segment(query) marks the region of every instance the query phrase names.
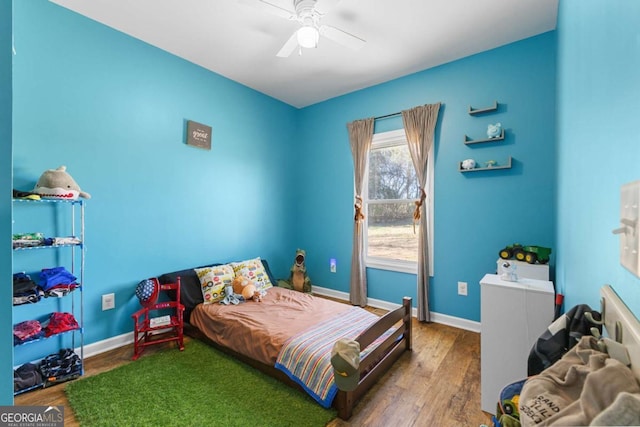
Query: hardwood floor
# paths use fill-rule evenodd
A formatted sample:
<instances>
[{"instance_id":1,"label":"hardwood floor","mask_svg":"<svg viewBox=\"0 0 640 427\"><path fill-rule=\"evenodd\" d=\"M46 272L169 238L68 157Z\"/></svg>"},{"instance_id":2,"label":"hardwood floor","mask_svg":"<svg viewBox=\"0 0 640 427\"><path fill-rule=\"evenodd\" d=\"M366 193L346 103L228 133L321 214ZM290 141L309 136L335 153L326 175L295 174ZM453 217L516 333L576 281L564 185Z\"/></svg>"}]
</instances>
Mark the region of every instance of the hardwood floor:
<instances>
[{"instance_id":1,"label":"hardwood floor","mask_svg":"<svg viewBox=\"0 0 640 427\"><path fill-rule=\"evenodd\" d=\"M480 409L480 334L434 323L421 323L414 320L413 351L403 355L392 368L367 394L355 408L352 418L347 422L337 419L329 423L329 427L360 426L384 427L391 426L477 427L483 424L489 425L490 417ZM65 405L65 427L79 426L64 392L65 383L45 389L29 392L15 397L15 405ZM85 376L94 375L131 362L133 347L129 345L86 359L85 364ZM176 351L173 343L148 347L143 356L158 351Z\"/></svg>"},{"instance_id":2,"label":"hardwood floor","mask_svg":"<svg viewBox=\"0 0 640 427\"><path fill-rule=\"evenodd\" d=\"M370 391L355 408L353 417L347 422L337 419L329 423L330 427L355 426L392 426L477 427L483 424L489 425L490 417L480 409L480 334L434 323L427 324L418 322L414 319L413 328L414 335L412 352L406 353L396 362L392 368Z\"/></svg>"}]
</instances>

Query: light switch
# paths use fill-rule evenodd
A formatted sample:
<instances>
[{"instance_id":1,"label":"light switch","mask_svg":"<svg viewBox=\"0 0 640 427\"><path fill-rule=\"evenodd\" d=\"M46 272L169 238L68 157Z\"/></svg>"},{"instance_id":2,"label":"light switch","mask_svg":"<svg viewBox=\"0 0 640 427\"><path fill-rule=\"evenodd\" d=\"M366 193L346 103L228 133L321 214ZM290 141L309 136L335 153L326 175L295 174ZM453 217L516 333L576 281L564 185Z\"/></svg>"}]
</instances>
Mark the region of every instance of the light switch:
<instances>
[{"instance_id":1,"label":"light switch","mask_svg":"<svg viewBox=\"0 0 640 427\"><path fill-rule=\"evenodd\" d=\"M640 180L625 184L621 188L620 227L612 232L619 235L620 243L620 264L638 277L640 277L640 232L639 228L640 206Z\"/></svg>"}]
</instances>

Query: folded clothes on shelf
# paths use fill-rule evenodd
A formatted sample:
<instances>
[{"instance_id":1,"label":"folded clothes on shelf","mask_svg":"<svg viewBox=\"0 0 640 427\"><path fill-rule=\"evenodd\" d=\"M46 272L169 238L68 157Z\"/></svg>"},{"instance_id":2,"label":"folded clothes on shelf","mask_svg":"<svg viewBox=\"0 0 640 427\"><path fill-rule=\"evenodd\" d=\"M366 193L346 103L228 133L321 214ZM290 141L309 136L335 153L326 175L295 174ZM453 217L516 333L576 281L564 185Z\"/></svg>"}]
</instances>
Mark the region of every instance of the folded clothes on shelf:
<instances>
[{"instance_id":1,"label":"folded clothes on shelf","mask_svg":"<svg viewBox=\"0 0 640 427\"><path fill-rule=\"evenodd\" d=\"M53 268L43 269L40 273L40 277L41 281L40 285L45 292L54 287L60 285L68 285L76 282L77 278L63 267L55 267Z\"/></svg>"},{"instance_id":2,"label":"folded clothes on shelf","mask_svg":"<svg viewBox=\"0 0 640 427\"><path fill-rule=\"evenodd\" d=\"M71 313L59 312L54 312L50 317L45 327L44 326L45 336L49 337L52 335L72 330L78 329L79 325L74 317Z\"/></svg>"},{"instance_id":3,"label":"folded clothes on shelf","mask_svg":"<svg viewBox=\"0 0 640 427\"><path fill-rule=\"evenodd\" d=\"M32 192L13 189L13 198L18 199L20 199L41 200L41 197L37 194Z\"/></svg>"},{"instance_id":4,"label":"folded clothes on shelf","mask_svg":"<svg viewBox=\"0 0 640 427\"><path fill-rule=\"evenodd\" d=\"M56 245L76 245L81 243L80 239L74 236L70 236L68 237L54 237L53 240L53 244Z\"/></svg>"},{"instance_id":5,"label":"folded clothes on shelf","mask_svg":"<svg viewBox=\"0 0 640 427\"><path fill-rule=\"evenodd\" d=\"M39 321L35 320L27 320L14 325L13 330L14 340L14 344L16 339L20 342L24 342L30 339L33 339L40 334L43 328Z\"/></svg>"},{"instance_id":6,"label":"folded clothes on shelf","mask_svg":"<svg viewBox=\"0 0 640 427\"><path fill-rule=\"evenodd\" d=\"M38 302L44 294L41 288L33 281L29 275L22 272L13 274L13 305L18 305Z\"/></svg>"},{"instance_id":7,"label":"folded clothes on shelf","mask_svg":"<svg viewBox=\"0 0 640 427\"><path fill-rule=\"evenodd\" d=\"M61 297L67 295L79 286L75 283L69 284L62 284L54 286L46 290L44 293L46 297Z\"/></svg>"},{"instance_id":8,"label":"folded clothes on shelf","mask_svg":"<svg viewBox=\"0 0 640 427\"><path fill-rule=\"evenodd\" d=\"M30 247L39 246L43 245L45 238L43 233L39 232L35 232L33 233L18 233L12 235L12 244L13 248Z\"/></svg>"},{"instance_id":9,"label":"folded clothes on shelf","mask_svg":"<svg viewBox=\"0 0 640 427\"><path fill-rule=\"evenodd\" d=\"M13 337L13 345L16 346L28 343L29 342L37 340L45 337L45 332L44 330L40 330L39 332L24 339L19 339L15 334Z\"/></svg>"}]
</instances>

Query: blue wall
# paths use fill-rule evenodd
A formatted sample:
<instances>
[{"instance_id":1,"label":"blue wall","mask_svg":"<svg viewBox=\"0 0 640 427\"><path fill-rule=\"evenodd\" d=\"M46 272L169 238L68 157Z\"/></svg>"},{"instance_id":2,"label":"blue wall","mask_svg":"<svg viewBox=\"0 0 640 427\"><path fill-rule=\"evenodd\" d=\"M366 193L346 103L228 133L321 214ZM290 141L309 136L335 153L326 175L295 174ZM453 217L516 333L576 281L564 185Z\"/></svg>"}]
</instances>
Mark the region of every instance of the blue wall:
<instances>
[{"instance_id":1,"label":"blue wall","mask_svg":"<svg viewBox=\"0 0 640 427\"><path fill-rule=\"evenodd\" d=\"M63 164L92 198L87 204L86 314L88 344L130 331L130 314L137 306L132 290L139 279L194 265L259 255L270 259L278 276L284 276L296 247L307 248L309 268L315 284L347 292L351 245L352 167L345 123L358 118L385 114L424 103L443 102L436 142L436 220L435 275L432 286L432 310L441 313L479 321L479 281L484 273L494 271L498 248L517 240L551 246L554 236L554 165L555 33L549 33L302 109L295 109L44 0L16 3L14 30L17 50L14 72L14 187L29 190L43 171ZM416 296L414 275L370 270L370 297L397 302L404 295ZM204 151L183 145L186 118L213 125L213 150ZM505 160L508 155L514 156L514 169L461 175L456 164L464 158ZM462 145L463 134L481 138L489 122L501 121L507 130L506 142L479 147ZM475 117L467 115L467 106L486 106L497 99L501 106L497 114ZM115 292L117 310L101 312L100 295ZM294 142L297 148L298 168L283 165ZM15 230L33 224L32 214L20 212ZM457 296L457 280L470 282L469 297ZM398 119L378 123L378 131L401 127ZM338 274L329 274L328 258L338 259Z\"/></svg>"},{"instance_id":2,"label":"blue wall","mask_svg":"<svg viewBox=\"0 0 640 427\"><path fill-rule=\"evenodd\" d=\"M94 196L87 204L87 344L131 331L130 313L137 307L132 288L142 278L215 260L222 261L259 255L270 259L277 276L285 276L296 246L307 249L309 270L314 284L348 292L352 223L352 163L345 123L360 118L387 114L425 103L443 102L436 134L435 242L435 276L430 287L433 311L479 321L479 278L495 269L498 248L515 241L554 246L555 278L568 306L585 301L597 307L599 286L610 282L635 313L640 311L640 281L618 264L618 240L610 232L618 226L620 185L637 179L640 148L635 135L640 84L636 74L640 64L640 5L632 0L560 2L558 30L298 110L43 0L15 2L13 13L16 54L11 76L11 2L0 2L0 91L13 94L13 120L10 97L0 99L0 140L13 142L0 144L0 188L30 189L43 170L65 164L83 188ZM369 269L370 297L396 302L404 295L415 296L415 276ZM189 118L213 126L213 149L206 151L184 146L184 121ZM510 155L515 158L512 170L460 174L456 163L466 158L503 160ZM481 137L488 123L501 121L508 133L505 143L469 147L462 144L463 135ZM498 113L476 117L466 114L467 106L487 106L496 99L501 105ZM1 228L7 236L11 221L11 202L0 199ZM117 310L101 312L100 295L115 291ZM0 253L0 274L7 277L12 263L8 248ZM402 127L398 118L377 122L378 132ZM469 281L469 297L456 296L456 281ZM2 347L0 361L6 367L12 360L11 348ZM338 258L338 273L329 273L329 258ZM8 390L8 374L0 378L0 390ZM11 320L4 316L0 328L5 335ZM0 404L11 403L11 394L0 395Z\"/></svg>"},{"instance_id":3,"label":"blue wall","mask_svg":"<svg viewBox=\"0 0 640 427\"><path fill-rule=\"evenodd\" d=\"M131 313L139 306L133 294L137 281L162 273L217 261L222 262L260 256L268 259L280 277L287 272L290 255L285 249L291 246L294 215L290 190L292 169L282 167L281 160L290 156L289 144L296 131L296 109L45 0L15 2L14 31L17 54L14 59L13 146L14 187L29 191L44 170L64 165L81 187L92 195L86 206L86 240L85 345L132 331ZM184 144L185 120L194 120L214 127L211 152ZM16 232L33 223L32 210L16 209ZM115 292L116 310L101 312L101 294ZM29 259L16 255L16 271L28 268ZM30 315L26 309L15 309L14 322ZM34 269L51 265L30 265Z\"/></svg>"},{"instance_id":4,"label":"blue wall","mask_svg":"<svg viewBox=\"0 0 640 427\"><path fill-rule=\"evenodd\" d=\"M487 273L495 272L498 251L507 244L515 242L552 246L555 238L555 96L556 44L554 31L305 108L300 113L297 143L304 159L299 171L301 185L295 189L299 215L299 246L307 249L308 270L314 283L348 293L353 216L353 167L345 123L356 119L384 115L427 103L442 102L436 133L435 182L435 273L431 286L431 309L438 313L480 321L479 280ZM416 275L368 269L369 297L399 303L404 295L416 296ZM458 162L470 157L482 162L492 159L504 162L509 155L514 157L514 166L511 170L467 173L458 172ZM501 122L507 134L505 142L466 146L462 143L464 134L479 140L486 134L487 123ZM500 103L499 110L493 114L471 116L466 112L470 104L476 108L491 105L495 99ZM377 121L376 131L402 128L401 118ZM457 281L469 282L469 293L467 297L457 295ZM338 270L335 274L329 272L329 258L337 258Z\"/></svg>"},{"instance_id":5,"label":"blue wall","mask_svg":"<svg viewBox=\"0 0 640 427\"><path fill-rule=\"evenodd\" d=\"M558 142L558 259L557 282L566 294L565 305L569 307L584 301L595 307L599 307L599 287L610 283L635 314L640 312L640 281L619 264L619 239L610 232L619 226L621 185L640 179L640 142L638 136L638 128L640 89L640 2L633 0L616 0L604 2L596 0L560 1L558 28Z\"/></svg>"},{"instance_id":6,"label":"blue wall","mask_svg":"<svg viewBox=\"0 0 640 427\"><path fill-rule=\"evenodd\" d=\"M12 52L12 1L2 1L0 5L0 92L2 96L0 100L0 195L0 236L9 236L11 232L12 205L11 201L12 171L11 165L12 159ZM11 288L3 284L10 283L12 270L12 255L8 240L3 239L3 243L0 247L0 284L0 309L1 313L9 313L11 309ZM0 405L9 405L13 404L12 385L12 377L9 370L3 369L0 373ZM12 341L11 329L12 325L11 316L3 315L0 318L0 342L5 343ZM13 353L11 346L3 345L0 348L0 366L12 366Z\"/></svg>"}]
</instances>

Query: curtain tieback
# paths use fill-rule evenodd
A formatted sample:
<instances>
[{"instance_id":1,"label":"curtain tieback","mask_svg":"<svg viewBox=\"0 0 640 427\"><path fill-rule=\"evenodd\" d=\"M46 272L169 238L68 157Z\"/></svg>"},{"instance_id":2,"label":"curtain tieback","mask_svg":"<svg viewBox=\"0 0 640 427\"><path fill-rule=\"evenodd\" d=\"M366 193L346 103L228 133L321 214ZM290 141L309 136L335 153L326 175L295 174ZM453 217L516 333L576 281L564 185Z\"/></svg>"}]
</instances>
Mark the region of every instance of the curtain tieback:
<instances>
[{"instance_id":1,"label":"curtain tieback","mask_svg":"<svg viewBox=\"0 0 640 427\"><path fill-rule=\"evenodd\" d=\"M365 218L364 214L362 212L362 198L359 196L355 196L356 201L354 205L355 210L355 214L354 218L355 222L359 222L360 220L364 220Z\"/></svg>"},{"instance_id":2,"label":"curtain tieback","mask_svg":"<svg viewBox=\"0 0 640 427\"><path fill-rule=\"evenodd\" d=\"M413 228L414 234L416 233L415 226L416 228L416 223L420 221L421 215L421 208L426 198L426 194L425 192L421 187L420 192L421 190L421 196L419 200L419 201L414 202L416 206L413 216L414 221L413 224Z\"/></svg>"}]
</instances>

